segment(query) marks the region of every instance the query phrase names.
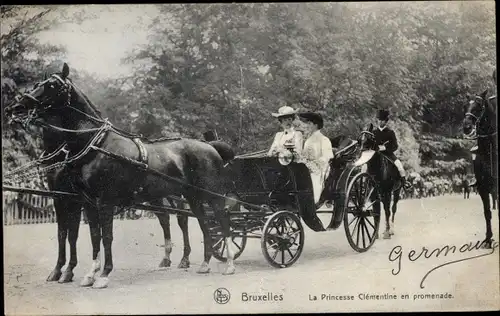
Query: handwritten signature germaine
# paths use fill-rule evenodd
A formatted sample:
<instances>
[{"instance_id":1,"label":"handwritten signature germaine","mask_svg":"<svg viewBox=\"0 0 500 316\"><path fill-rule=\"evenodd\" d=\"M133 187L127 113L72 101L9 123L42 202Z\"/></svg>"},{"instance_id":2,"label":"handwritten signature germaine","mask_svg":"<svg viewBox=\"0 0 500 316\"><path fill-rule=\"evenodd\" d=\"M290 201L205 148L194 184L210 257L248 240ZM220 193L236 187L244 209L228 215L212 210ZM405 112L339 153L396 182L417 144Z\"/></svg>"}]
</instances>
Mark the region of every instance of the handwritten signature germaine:
<instances>
[{"instance_id":1,"label":"handwritten signature germaine","mask_svg":"<svg viewBox=\"0 0 500 316\"><path fill-rule=\"evenodd\" d=\"M473 242L466 243L459 247L452 245L446 245L440 248L435 248L432 251L423 246L419 254L413 249L409 251L407 256L410 261L414 262L420 259L424 260L433 257L433 256L437 258L442 255L446 257L450 254L454 254L458 251L460 253L470 253L473 251L482 249L483 242L479 241L475 243ZM498 242L494 241L491 248L488 252L468 257L446 262L435 267L428 271L421 280L420 288L424 288L423 284L425 280L429 275L432 272L444 266L489 255L493 254L499 246ZM397 275L401 272L403 256L404 256L402 247L398 245L391 250L389 254L389 261L393 262L397 262L397 268L392 270L392 275Z\"/></svg>"}]
</instances>

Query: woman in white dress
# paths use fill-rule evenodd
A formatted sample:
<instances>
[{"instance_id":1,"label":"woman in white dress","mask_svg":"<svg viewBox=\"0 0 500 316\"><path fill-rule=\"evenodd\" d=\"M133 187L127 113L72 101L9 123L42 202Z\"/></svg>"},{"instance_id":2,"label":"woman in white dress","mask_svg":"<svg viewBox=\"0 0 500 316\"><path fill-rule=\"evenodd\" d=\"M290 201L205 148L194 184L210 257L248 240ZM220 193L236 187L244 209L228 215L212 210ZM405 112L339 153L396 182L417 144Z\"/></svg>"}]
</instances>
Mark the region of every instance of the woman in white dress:
<instances>
[{"instance_id":1,"label":"woman in white dress","mask_svg":"<svg viewBox=\"0 0 500 316\"><path fill-rule=\"evenodd\" d=\"M333 151L330 139L321 133L321 129L323 128L323 119L321 115L317 113L308 112L299 114L300 119L302 122L302 127L307 133L308 137L305 142L301 157L301 161L306 164L310 171L313 188L315 204L319 201L325 180L329 171L329 162L333 157Z\"/></svg>"}]
</instances>

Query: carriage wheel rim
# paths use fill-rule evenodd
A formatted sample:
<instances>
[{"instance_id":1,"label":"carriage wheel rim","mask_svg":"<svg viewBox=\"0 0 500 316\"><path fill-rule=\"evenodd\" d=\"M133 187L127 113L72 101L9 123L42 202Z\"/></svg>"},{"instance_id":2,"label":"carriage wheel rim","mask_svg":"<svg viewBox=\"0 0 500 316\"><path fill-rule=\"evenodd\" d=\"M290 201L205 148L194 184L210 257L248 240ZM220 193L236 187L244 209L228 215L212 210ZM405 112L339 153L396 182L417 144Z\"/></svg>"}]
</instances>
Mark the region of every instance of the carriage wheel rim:
<instances>
[{"instance_id":1,"label":"carriage wheel rim","mask_svg":"<svg viewBox=\"0 0 500 316\"><path fill-rule=\"evenodd\" d=\"M286 211L282 211L272 215L265 224L262 232L263 234L261 240L261 248L266 259L272 266L282 268L290 266L297 261L300 256L303 249L304 241L304 233L302 225L299 218L293 213Z\"/></svg>"},{"instance_id":2,"label":"carriage wheel rim","mask_svg":"<svg viewBox=\"0 0 500 316\"><path fill-rule=\"evenodd\" d=\"M358 205L358 209L353 211L351 206L344 214L344 226L347 238L349 243L353 249L359 252L363 252L370 248L373 244L378 230L378 221L375 215L375 203L379 202L378 194L376 192L376 184L372 178L367 173L360 173L354 177L348 187L346 206L352 199L359 200L352 203ZM370 197L376 194L373 200ZM367 206L366 201L370 201ZM350 213L352 218L348 217ZM359 197L362 197L361 202Z\"/></svg>"}]
</instances>

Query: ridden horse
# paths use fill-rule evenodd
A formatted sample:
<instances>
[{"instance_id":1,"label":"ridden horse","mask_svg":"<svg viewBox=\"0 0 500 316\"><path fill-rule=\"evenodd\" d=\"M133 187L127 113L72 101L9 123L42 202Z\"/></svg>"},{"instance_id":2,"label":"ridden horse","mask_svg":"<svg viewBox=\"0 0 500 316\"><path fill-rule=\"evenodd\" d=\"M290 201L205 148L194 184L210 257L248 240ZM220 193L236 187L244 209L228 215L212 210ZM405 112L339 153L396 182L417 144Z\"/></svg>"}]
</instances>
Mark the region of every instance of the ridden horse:
<instances>
[{"instance_id":1,"label":"ridden horse","mask_svg":"<svg viewBox=\"0 0 500 316\"><path fill-rule=\"evenodd\" d=\"M208 143L191 139L185 139L150 142L143 142L135 135L119 130L106 120L102 119L99 112L86 96L69 79L69 66L65 63L61 73L52 75L23 97L14 105L8 108L10 116L27 124L31 122L49 126L62 133L64 140L73 156L66 166L68 170L67 181L79 191L93 207L87 209L93 249L93 261L92 268L82 281L82 287L91 285L95 288L105 288L109 282L109 275L113 268L112 252L113 230L113 206L124 207L143 202L149 202L153 205L160 205L163 199L169 195L185 197L193 214L198 219L204 240L204 260L198 270L199 274L210 272L209 263L212 256L212 241L204 220L205 213L202 202L207 202L213 210L214 216L221 226L224 237L229 246L230 232L229 220L225 213L229 183L223 175L225 163L234 157L233 153L219 142ZM233 248L227 247L227 266L223 274L231 274L235 273ZM100 277L96 279L95 275L100 269L99 255L101 236L104 248L104 266ZM60 126L47 125L47 120L54 117L60 119ZM164 214L165 223L160 219L163 228L168 225L168 214Z\"/></svg>"},{"instance_id":2,"label":"ridden horse","mask_svg":"<svg viewBox=\"0 0 500 316\"><path fill-rule=\"evenodd\" d=\"M359 143L362 153L362 154L367 156L362 160L368 160L366 164L366 170L374 179L377 184L379 194L385 210L386 228L383 235L383 239L390 239L392 234L394 236L394 220L397 209L397 204L400 199L400 192L402 188L402 183L399 176L399 171L390 158L378 151L378 146L376 146L375 137L373 133L373 124L370 124L367 130L361 132ZM391 196L393 198L392 209L391 206ZM378 231L376 235L378 238ZM391 209L392 211L392 218L391 215Z\"/></svg>"},{"instance_id":3,"label":"ridden horse","mask_svg":"<svg viewBox=\"0 0 500 316\"><path fill-rule=\"evenodd\" d=\"M473 165L476 181L475 185L483 203L483 208L486 225L486 235L482 245L486 248L491 248L493 235L491 227L491 222L490 193L496 199L497 188L498 156L498 144L496 126L497 105L496 96L487 99L488 90L485 91L479 95L472 96L468 95L469 103L466 109L463 125L463 133L466 138L477 140L477 149L474 153Z\"/></svg>"}]
</instances>

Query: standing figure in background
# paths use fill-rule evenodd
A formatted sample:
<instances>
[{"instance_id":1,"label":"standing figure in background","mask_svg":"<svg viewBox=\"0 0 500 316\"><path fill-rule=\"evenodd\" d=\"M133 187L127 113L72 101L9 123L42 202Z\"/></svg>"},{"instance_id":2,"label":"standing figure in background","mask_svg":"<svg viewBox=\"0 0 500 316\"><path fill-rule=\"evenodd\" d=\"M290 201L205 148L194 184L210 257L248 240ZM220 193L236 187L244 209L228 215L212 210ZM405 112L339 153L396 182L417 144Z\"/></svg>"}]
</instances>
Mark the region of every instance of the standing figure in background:
<instances>
[{"instance_id":1,"label":"standing figure in background","mask_svg":"<svg viewBox=\"0 0 500 316\"><path fill-rule=\"evenodd\" d=\"M469 182L465 176L462 181L461 187L462 185L464 195L464 199L469 199L470 191L470 186Z\"/></svg>"}]
</instances>

